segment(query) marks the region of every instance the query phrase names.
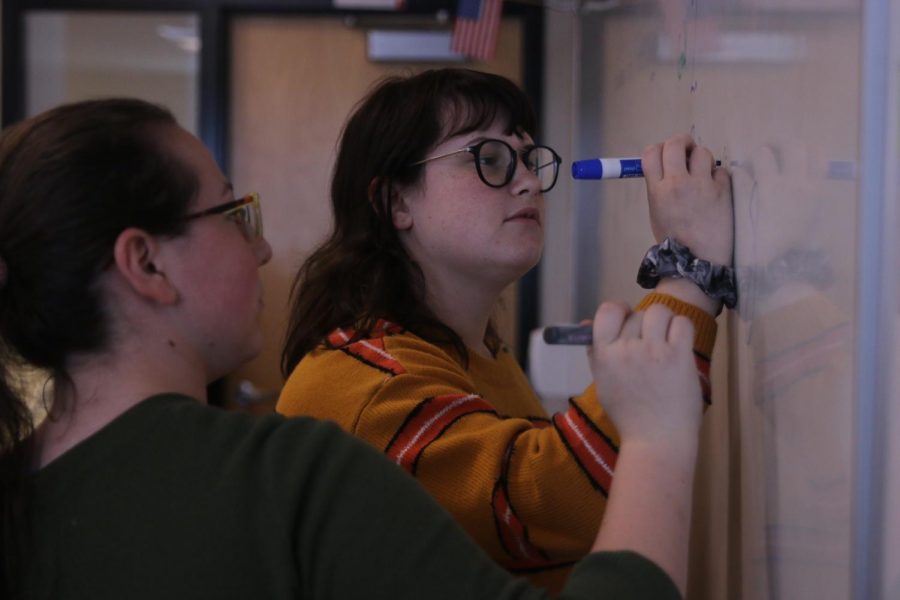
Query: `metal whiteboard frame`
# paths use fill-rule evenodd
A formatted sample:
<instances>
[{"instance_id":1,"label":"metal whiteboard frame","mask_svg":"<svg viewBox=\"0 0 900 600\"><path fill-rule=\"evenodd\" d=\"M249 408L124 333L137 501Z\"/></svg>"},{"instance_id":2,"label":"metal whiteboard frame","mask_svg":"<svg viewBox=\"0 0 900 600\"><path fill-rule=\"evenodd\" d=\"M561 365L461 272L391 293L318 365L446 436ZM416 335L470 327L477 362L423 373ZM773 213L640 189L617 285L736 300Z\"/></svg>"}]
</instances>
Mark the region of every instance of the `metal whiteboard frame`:
<instances>
[{"instance_id":1,"label":"metal whiteboard frame","mask_svg":"<svg viewBox=\"0 0 900 600\"><path fill-rule=\"evenodd\" d=\"M895 207L888 196L890 190L897 191L890 178L896 178L896 98L891 58L892 11L898 10L898 0L865 0L863 7L861 70L862 75L859 186L856 320L855 381L856 419L854 425L855 446L852 527L851 599L856 600L878 600L883 598L884 547L882 520L885 508L887 465L885 432L893 373L893 303L895 292L891 262L895 260L894 241L897 237Z\"/></svg>"}]
</instances>

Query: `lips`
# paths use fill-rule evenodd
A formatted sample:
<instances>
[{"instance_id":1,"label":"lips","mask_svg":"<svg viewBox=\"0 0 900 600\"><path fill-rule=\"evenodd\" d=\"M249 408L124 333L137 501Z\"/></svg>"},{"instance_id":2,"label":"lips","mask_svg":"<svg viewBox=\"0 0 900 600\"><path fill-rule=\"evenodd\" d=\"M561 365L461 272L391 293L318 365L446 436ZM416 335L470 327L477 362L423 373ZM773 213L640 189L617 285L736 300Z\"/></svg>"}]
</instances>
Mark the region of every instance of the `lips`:
<instances>
[{"instance_id":1,"label":"lips","mask_svg":"<svg viewBox=\"0 0 900 600\"><path fill-rule=\"evenodd\" d=\"M523 220L530 220L540 224L541 222L541 215L539 210L535 208L524 208L517 211L508 217L507 217L506 221Z\"/></svg>"}]
</instances>

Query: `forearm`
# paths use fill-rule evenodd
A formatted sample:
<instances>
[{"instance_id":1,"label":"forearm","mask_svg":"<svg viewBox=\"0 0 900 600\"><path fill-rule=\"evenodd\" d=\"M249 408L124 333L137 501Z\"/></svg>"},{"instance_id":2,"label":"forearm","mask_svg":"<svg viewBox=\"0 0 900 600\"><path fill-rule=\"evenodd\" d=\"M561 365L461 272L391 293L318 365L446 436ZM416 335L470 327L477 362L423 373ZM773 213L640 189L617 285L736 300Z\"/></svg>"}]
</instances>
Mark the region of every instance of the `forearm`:
<instances>
[{"instance_id":1,"label":"forearm","mask_svg":"<svg viewBox=\"0 0 900 600\"><path fill-rule=\"evenodd\" d=\"M615 477L601 528L592 551L625 550L635 551L656 563L671 577L683 594L686 588L692 489L698 442L695 437L685 436L686 440L667 445L626 441L621 447Z\"/></svg>"},{"instance_id":2,"label":"forearm","mask_svg":"<svg viewBox=\"0 0 900 600\"><path fill-rule=\"evenodd\" d=\"M618 460L603 521L593 547L594 551L626 550L638 553L652 561L668 574L682 593L686 590L688 548L693 480L698 448L698 434L701 416L700 385L692 368L694 329L688 319L675 315L663 306L649 306L643 314L630 313L626 305L605 302L595 314L591 358L592 374L600 395L621 436Z\"/></svg>"}]
</instances>

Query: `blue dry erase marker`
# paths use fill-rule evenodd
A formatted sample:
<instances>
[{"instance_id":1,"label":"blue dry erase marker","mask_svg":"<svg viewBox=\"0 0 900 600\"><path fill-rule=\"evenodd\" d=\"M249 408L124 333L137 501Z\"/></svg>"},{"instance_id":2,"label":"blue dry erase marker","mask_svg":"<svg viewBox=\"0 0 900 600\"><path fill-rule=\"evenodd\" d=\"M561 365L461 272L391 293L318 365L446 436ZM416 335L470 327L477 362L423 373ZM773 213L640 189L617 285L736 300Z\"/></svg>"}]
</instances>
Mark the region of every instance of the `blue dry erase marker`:
<instances>
[{"instance_id":1,"label":"blue dry erase marker","mask_svg":"<svg viewBox=\"0 0 900 600\"><path fill-rule=\"evenodd\" d=\"M543 336L545 343L555 345L592 345L592 325L584 325L578 326L572 325L570 326L549 326L544 329Z\"/></svg>"},{"instance_id":2,"label":"blue dry erase marker","mask_svg":"<svg viewBox=\"0 0 900 600\"><path fill-rule=\"evenodd\" d=\"M644 177L640 158L632 157L630 158L602 158L581 160L572 162L572 176L576 179L615 179L639 177ZM721 166L721 161L716 161L716 166Z\"/></svg>"}]
</instances>

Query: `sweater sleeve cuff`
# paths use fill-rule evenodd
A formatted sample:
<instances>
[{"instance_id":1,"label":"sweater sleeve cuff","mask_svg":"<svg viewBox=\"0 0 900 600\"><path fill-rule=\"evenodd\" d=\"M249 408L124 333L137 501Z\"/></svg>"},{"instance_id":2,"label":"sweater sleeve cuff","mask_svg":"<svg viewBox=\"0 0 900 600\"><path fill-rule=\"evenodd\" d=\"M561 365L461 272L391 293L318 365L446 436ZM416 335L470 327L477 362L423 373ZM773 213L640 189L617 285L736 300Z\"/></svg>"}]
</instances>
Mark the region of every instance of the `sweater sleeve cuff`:
<instances>
[{"instance_id":1,"label":"sweater sleeve cuff","mask_svg":"<svg viewBox=\"0 0 900 600\"><path fill-rule=\"evenodd\" d=\"M604 598L638 599L651 598L658 600L681 600L682 596L671 578L655 563L637 553L629 551L591 553L576 565L560 598L567 600L577 600L597 597L598 590L602 590Z\"/></svg>"},{"instance_id":2,"label":"sweater sleeve cuff","mask_svg":"<svg viewBox=\"0 0 900 600\"><path fill-rule=\"evenodd\" d=\"M682 301L672 296L656 292L652 292L646 295L634 310L645 310L653 304L664 304L676 314L688 317L692 322L695 329L694 350L707 358L711 356L717 332L717 324L714 318L703 310L691 304Z\"/></svg>"}]
</instances>

